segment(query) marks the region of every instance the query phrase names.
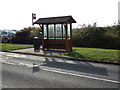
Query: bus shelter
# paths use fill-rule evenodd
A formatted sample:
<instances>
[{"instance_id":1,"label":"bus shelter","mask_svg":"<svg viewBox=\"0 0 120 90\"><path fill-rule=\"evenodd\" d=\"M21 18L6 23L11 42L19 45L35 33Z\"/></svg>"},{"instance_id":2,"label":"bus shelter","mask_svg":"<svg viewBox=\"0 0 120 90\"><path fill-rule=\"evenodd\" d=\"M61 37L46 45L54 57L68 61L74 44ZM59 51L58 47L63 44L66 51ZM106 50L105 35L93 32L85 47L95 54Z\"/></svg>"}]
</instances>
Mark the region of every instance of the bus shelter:
<instances>
[{"instance_id":1,"label":"bus shelter","mask_svg":"<svg viewBox=\"0 0 120 90\"><path fill-rule=\"evenodd\" d=\"M72 16L62 16L60 17L54 17L44 18L40 18L35 22L32 24L39 24L40 28L41 26L42 32L42 47L43 51L45 49L49 50L50 49L63 49L67 51L72 51L72 23L76 23L76 22L73 18Z\"/></svg>"}]
</instances>

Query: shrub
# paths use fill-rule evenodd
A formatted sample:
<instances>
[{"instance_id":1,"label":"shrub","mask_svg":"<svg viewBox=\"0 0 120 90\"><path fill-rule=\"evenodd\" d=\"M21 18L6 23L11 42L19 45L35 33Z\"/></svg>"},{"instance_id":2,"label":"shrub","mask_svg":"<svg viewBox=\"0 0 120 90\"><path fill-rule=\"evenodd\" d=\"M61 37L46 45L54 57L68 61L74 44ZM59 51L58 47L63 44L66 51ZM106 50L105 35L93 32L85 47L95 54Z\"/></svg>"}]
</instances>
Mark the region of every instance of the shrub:
<instances>
[{"instance_id":1,"label":"shrub","mask_svg":"<svg viewBox=\"0 0 120 90\"><path fill-rule=\"evenodd\" d=\"M120 38L119 36L120 32L120 28L119 26L105 27L100 27L88 26L90 27L86 27L79 29L79 32L78 30L74 30L73 33L73 44L74 46L83 47L88 47L103 48L108 48L115 49L119 49L118 47L120 44Z\"/></svg>"},{"instance_id":2,"label":"shrub","mask_svg":"<svg viewBox=\"0 0 120 90\"><path fill-rule=\"evenodd\" d=\"M13 39L13 41L12 39L13 43L26 44L33 44L33 37L38 36L38 32L40 32L40 28L34 28L28 27L30 28L25 28L16 33L16 35Z\"/></svg>"}]
</instances>

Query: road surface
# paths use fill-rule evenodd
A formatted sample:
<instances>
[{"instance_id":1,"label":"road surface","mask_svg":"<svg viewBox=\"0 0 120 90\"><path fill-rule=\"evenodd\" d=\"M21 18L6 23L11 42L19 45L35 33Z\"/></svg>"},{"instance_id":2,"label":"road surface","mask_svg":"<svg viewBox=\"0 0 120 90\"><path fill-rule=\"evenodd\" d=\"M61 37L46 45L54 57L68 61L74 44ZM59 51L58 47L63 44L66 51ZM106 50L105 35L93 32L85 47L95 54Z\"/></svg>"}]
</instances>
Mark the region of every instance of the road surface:
<instances>
[{"instance_id":1,"label":"road surface","mask_svg":"<svg viewBox=\"0 0 120 90\"><path fill-rule=\"evenodd\" d=\"M28 55L24 55L8 53L2 53L0 63L2 63L2 87L5 88L118 88L120 81L119 83L118 74L118 65L106 64L94 63L88 62L76 61L61 59L44 57Z\"/></svg>"}]
</instances>

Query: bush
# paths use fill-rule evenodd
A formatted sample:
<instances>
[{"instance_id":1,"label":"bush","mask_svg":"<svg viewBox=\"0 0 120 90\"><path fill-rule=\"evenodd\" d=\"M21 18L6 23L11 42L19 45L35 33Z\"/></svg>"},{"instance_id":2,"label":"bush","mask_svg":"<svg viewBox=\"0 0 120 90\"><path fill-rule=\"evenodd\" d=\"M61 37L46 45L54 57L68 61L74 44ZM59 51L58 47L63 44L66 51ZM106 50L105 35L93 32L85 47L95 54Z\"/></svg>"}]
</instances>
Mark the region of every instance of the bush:
<instances>
[{"instance_id":1,"label":"bush","mask_svg":"<svg viewBox=\"0 0 120 90\"><path fill-rule=\"evenodd\" d=\"M40 32L40 28L34 28L28 27L30 28L25 28L16 33L16 35L13 39L13 41L12 39L13 43L24 44L33 44L33 37L38 36L38 32Z\"/></svg>"},{"instance_id":2,"label":"bush","mask_svg":"<svg viewBox=\"0 0 120 90\"><path fill-rule=\"evenodd\" d=\"M102 48L108 48L115 49L119 49L118 47L120 44L120 37L118 36L120 33L120 28L119 26L105 27L100 27L88 26L90 27L86 27L79 29L79 32L78 30L74 30L73 33L73 44L74 46L83 47L87 47Z\"/></svg>"}]
</instances>

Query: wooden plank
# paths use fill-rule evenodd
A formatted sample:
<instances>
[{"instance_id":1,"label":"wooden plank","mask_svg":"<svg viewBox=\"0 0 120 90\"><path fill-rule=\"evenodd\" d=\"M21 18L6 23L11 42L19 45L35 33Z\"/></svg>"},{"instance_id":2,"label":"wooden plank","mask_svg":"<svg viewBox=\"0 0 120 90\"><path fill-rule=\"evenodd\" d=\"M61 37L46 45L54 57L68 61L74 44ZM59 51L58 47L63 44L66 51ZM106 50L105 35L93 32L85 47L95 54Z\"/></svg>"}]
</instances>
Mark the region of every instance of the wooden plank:
<instances>
[{"instance_id":1,"label":"wooden plank","mask_svg":"<svg viewBox=\"0 0 120 90\"><path fill-rule=\"evenodd\" d=\"M65 42L66 44L66 40L58 39L49 39L47 40L46 38L45 43L45 48L49 48L58 49L66 49Z\"/></svg>"},{"instance_id":2,"label":"wooden plank","mask_svg":"<svg viewBox=\"0 0 120 90\"><path fill-rule=\"evenodd\" d=\"M44 40L45 44L65 44L66 42L66 40L58 39L49 39L47 40L48 39Z\"/></svg>"}]
</instances>

